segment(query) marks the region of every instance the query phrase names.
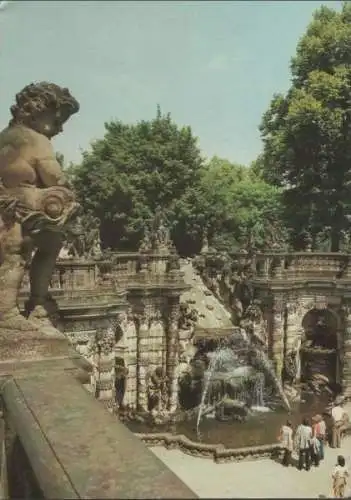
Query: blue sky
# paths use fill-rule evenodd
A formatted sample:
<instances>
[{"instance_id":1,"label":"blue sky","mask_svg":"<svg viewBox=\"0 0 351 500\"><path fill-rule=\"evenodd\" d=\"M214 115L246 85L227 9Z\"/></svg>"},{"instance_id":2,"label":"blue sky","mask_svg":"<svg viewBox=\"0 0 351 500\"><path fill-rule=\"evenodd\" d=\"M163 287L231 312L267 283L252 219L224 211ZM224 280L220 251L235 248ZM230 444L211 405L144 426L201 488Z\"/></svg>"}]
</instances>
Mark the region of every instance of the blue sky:
<instances>
[{"instance_id":1,"label":"blue sky","mask_svg":"<svg viewBox=\"0 0 351 500\"><path fill-rule=\"evenodd\" d=\"M269 105L273 93L287 90L290 78L289 64L298 40L311 19L312 12L322 4L339 8L341 2L297 1L105 1L27 1L0 3L0 128L6 126L15 93L32 81L48 80L68 87L81 104L81 111L67 123L63 134L54 140L55 147L63 153L67 160L80 161L80 148L87 149L91 140L103 136L105 120L118 119L128 123L154 118L158 102L164 112L170 112L177 123L191 126L195 135L199 137L200 148L206 156L218 155L233 161L246 164L255 159L261 148L258 126L262 115Z\"/></svg>"}]
</instances>

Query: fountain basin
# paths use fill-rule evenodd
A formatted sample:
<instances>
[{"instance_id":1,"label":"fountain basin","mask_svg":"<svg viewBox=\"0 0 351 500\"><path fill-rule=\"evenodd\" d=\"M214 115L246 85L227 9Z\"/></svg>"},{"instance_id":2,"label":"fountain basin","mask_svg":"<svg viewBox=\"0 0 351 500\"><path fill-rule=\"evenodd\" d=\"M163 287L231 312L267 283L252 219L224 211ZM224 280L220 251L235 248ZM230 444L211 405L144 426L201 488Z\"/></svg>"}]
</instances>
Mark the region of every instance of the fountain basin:
<instances>
[{"instance_id":1,"label":"fountain basin","mask_svg":"<svg viewBox=\"0 0 351 500\"><path fill-rule=\"evenodd\" d=\"M266 457L271 457L279 453L282 449L281 445L277 443L269 445L253 446L241 448L226 448L220 444L217 445L197 442L191 440L182 434L174 435L170 433L156 433L152 434L144 433L135 433L148 447L163 446L169 449L179 449L186 454L197 457L206 458L211 458L217 463L227 463L232 461L236 461L252 459L260 459Z\"/></svg>"},{"instance_id":2,"label":"fountain basin","mask_svg":"<svg viewBox=\"0 0 351 500\"><path fill-rule=\"evenodd\" d=\"M125 422L129 429L136 434L149 446L165 446L169 448L178 448L186 453L194 456L211 458L217 462L226 462L267 457L277 454L281 448L277 440L280 429L287 419L291 420L295 429L299 425L304 417L310 418L317 413L323 413L328 403L328 399L303 395L305 402L292 404L291 414L287 414L283 408L268 412L256 411L243 423L236 421L219 422L212 418L203 418L200 427L200 438L196 432L196 419L178 422L174 424L161 426L154 426L133 422ZM328 427L332 424L326 415L325 419Z\"/></svg>"}]
</instances>

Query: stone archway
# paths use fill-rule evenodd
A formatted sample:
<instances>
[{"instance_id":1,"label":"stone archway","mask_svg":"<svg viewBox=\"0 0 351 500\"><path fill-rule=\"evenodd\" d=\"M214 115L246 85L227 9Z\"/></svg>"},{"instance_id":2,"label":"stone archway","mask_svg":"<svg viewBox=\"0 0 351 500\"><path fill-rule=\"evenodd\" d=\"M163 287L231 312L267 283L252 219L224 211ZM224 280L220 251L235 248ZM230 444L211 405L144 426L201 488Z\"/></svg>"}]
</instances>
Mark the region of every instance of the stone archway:
<instances>
[{"instance_id":1,"label":"stone archway","mask_svg":"<svg viewBox=\"0 0 351 500\"><path fill-rule=\"evenodd\" d=\"M336 386L339 380L340 366L340 345L338 332L339 328L339 318L335 312L326 308L322 309L312 308L305 315L302 321L302 326L304 332L300 350L301 372L301 382L306 383L311 383L314 378L318 375L322 381L333 390L336 390Z\"/></svg>"}]
</instances>

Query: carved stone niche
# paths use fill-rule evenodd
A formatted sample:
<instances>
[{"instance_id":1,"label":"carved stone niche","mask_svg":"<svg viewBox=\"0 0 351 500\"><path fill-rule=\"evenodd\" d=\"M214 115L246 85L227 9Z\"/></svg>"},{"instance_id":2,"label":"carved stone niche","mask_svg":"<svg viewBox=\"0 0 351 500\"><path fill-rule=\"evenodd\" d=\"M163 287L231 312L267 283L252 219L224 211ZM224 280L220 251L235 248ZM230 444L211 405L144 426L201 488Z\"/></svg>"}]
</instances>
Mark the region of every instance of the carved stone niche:
<instances>
[{"instance_id":1,"label":"carved stone niche","mask_svg":"<svg viewBox=\"0 0 351 500\"><path fill-rule=\"evenodd\" d=\"M338 323L336 318L332 311L328 309L319 309L315 307L308 312L304 317L302 323L304 330L304 339L312 348L315 347L322 349L337 349L337 337Z\"/></svg>"},{"instance_id":2,"label":"carved stone niche","mask_svg":"<svg viewBox=\"0 0 351 500\"><path fill-rule=\"evenodd\" d=\"M330 384L335 384L337 380L337 375L339 370L338 363L338 319L334 312L329 309L319 309L315 307L304 316L302 323L304 330L303 340L301 346L301 373L303 382L309 381L314 376L319 374L324 375Z\"/></svg>"}]
</instances>

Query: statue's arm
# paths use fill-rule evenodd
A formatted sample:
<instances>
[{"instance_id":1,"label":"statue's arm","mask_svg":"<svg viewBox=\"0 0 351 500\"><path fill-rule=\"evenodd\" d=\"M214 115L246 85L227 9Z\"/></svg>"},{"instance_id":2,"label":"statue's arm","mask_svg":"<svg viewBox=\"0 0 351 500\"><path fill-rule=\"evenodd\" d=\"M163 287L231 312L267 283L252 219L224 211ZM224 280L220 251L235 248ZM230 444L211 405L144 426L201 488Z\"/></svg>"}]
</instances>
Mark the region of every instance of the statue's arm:
<instances>
[{"instance_id":1,"label":"statue's arm","mask_svg":"<svg viewBox=\"0 0 351 500\"><path fill-rule=\"evenodd\" d=\"M56 159L54 150L50 141L45 136L40 136L37 140L34 165L39 181L43 187L64 186L69 188L69 184L61 166Z\"/></svg>"}]
</instances>

